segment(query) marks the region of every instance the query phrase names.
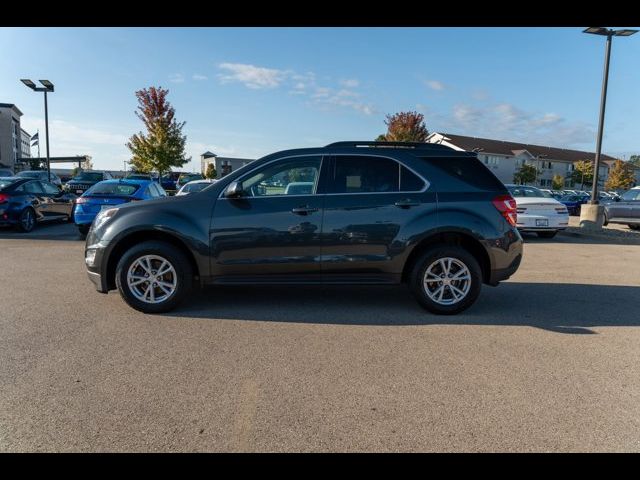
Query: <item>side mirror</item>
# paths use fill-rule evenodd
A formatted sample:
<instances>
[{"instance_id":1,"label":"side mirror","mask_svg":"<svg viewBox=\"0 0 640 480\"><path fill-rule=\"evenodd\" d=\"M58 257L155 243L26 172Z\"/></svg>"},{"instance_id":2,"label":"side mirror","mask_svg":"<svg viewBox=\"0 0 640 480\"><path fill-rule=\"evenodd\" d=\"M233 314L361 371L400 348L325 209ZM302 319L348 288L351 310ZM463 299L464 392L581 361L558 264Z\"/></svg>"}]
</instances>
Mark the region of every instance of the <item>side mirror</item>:
<instances>
[{"instance_id":1,"label":"side mirror","mask_svg":"<svg viewBox=\"0 0 640 480\"><path fill-rule=\"evenodd\" d=\"M243 192L243 187L242 182L233 181L227 188L225 192L225 197L228 198L239 198L242 196Z\"/></svg>"}]
</instances>

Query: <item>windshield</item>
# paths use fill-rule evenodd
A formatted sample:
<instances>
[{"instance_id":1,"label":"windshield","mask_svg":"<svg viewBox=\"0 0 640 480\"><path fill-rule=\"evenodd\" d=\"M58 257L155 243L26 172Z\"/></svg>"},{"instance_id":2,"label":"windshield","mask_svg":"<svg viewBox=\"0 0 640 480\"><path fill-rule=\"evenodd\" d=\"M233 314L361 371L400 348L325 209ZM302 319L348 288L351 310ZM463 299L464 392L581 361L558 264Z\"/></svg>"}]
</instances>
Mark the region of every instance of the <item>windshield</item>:
<instances>
[{"instance_id":1,"label":"windshield","mask_svg":"<svg viewBox=\"0 0 640 480\"><path fill-rule=\"evenodd\" d=\"M537 197L544 198L549 195L545 196L542 191L535 187L525 186L509 186L508 188L513 197Z\"/></svg>"},{"instance_id":2,"label":"windshield","mask_svg":"<svg viewBox=\"0 0 640 480\"><path fill-rule=\"evenodd\" d=\"M129 196L135 193L139 189L139 185L128 184L122 183L99 183L89 189L86 193L86 195L108 195Z\"/></svg>"},{"instance_id":3,"label":"windshield","mask_svg":"<svg viewBox=\"0 0 640 480\"><path fill-rule=\"evenodd\" d=\"M0 190L1 190L19 180L16 179L4 178L0 178Z\"/></svg>"},{"instance_id":4,"label":"windshield","mask_svg":"<svg viewBox=\"0 0 640 480\"><path fill-rule=\"evenodd\" d=\"M99 172L82 172L73 178L73 180L85 181L89 181L93 182L100 181L103 179L103 174Z\"/></svg>"},{"instance_id":5,"label":"windshield","mask_svg":"<svg viewBox=\"0 0 640 480\"><path fill-rule=\"evenodd\" d=\"M203 178L201 175L197 174L184 174L179 176L179 181L182 183Z\"/></svg>"},{"instance_id":6,"label":"windshield","mask_svg":"<svg viewBox=\"0 0 640 480\"><path fill-rule=\"evenodd\" d=\"M205 182L201 183L196 183L188 184L184 186L182 192L185 193L191 193L200 191L209 186L213 184L208 182L204 183Z\"/></svg>"},{"instance_id":7,"label":"windshield","mask_svg":"<svg viewBox=\"0 0 640 480\"><path fill-rule=\"evenodd\" d=\"M20 172L16 175L20 177L33 178L39 178L41 174L40 172L32 171L27 171L23 172Z\"/></svg>"},{"instance_id":8,"label":"windshield","mask_svg":"<svg viewBox=\"0 0 640 480\"><path fill-rule=\"evenodd\" d=\"M640 198L640 189L632 189L622 194L621 199L626 201L635 200Z\"/></svg>"}]
</instances>

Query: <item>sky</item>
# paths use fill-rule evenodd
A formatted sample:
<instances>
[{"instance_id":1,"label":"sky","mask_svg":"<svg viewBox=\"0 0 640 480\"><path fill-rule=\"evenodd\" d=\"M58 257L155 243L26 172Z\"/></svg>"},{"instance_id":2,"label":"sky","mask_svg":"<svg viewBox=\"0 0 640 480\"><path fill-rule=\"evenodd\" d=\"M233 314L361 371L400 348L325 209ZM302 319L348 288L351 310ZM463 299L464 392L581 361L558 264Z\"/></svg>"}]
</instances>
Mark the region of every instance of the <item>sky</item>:
<instances>
[{"instance_id":1,"label":"sky","mask_svg":"<svg viewBox=\"0 0 640 480\"><path fill-rule=\"evenodd\" d=\"M427 130L593 151L596 138L605 49L605 37L583 34L580 28L231 28L0 28L0 103L15 103L22 112L21 126L33 135L38 129L44 138L43 94L30 91L19 79L47 79L55 83L55 92L49 95L50 156L91 155L95 169L121 169L130 156L125 142L144 127L134 113L137 106L135 91L151 86L166 87L178 121L185 121L186 155L194 160L184 169L199 170L199 155L208 150L220 156L255 158L283 149L324 145L339 140L372 140L386 130L385 115L412 109L424 114ZM631 37L613 38L603 152L621 158L640 152L640 34Z\"/></svg>"}]
</instances>

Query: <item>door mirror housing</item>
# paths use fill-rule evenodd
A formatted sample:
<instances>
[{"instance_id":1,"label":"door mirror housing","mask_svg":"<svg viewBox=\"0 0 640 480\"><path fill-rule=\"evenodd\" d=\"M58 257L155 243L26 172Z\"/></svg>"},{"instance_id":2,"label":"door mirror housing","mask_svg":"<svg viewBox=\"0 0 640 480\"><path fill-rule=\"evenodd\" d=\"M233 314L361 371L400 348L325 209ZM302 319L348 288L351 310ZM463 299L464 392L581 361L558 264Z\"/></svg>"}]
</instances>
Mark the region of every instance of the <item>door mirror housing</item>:
<instances>
[{"instance_id":1,"label":"door mirror housing","mask_svg":"<svg viewBox=\"0 0 640 480\"><path fill-rule=\"evenodd\" d=\"M240 198L243 194L243 187L242 182L234 181L227 188L225 192L225 197L228 198Z\"/></svg>"}]
</instances>

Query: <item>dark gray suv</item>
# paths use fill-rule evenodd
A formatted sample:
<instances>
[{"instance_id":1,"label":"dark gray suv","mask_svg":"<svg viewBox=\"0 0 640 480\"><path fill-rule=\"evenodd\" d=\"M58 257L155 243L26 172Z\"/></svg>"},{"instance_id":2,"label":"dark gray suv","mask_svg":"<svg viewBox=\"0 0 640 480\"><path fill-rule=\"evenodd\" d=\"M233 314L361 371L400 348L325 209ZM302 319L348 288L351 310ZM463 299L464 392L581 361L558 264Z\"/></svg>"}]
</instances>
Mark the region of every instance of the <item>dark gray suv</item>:
<instances>
[{"instance_id":1,"label":"dark gray suv","mask_svg":"<svg viewBox=\"0 0 640 480\"><path fill-rule=\"evenodd\" d=\"M516 228L516 203L502 183L472 153L457 151L441 145L379 142L340 142L319 148L296 149L275 153L246 165L196 194L124 205L101 211L87 235L85 256L89 276L100 293L118 288L125 301L134 308L148 313L165 312L179 305L194 285L299 284L359 284L382 285L407 283L420 303L432 313L453 314L468 308L477 298L483 283L495 286L516 272L522 257L522 239Z\"/></svg>"}]
</instances>

